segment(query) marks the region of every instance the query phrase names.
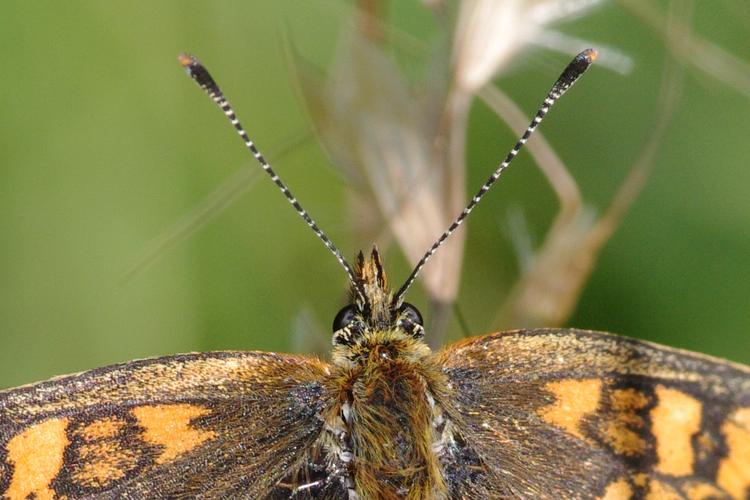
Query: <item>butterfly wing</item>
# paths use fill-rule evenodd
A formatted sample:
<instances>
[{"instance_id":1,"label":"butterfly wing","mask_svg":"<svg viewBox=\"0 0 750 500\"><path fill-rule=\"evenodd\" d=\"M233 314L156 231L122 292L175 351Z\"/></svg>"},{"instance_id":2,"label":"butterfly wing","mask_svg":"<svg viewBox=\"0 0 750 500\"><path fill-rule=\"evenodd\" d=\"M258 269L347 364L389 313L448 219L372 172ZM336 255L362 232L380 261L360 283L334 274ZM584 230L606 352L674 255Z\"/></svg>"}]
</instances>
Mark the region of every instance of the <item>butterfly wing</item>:
<instances>
[{"instance_id":1,"label":"butterfly wing","mask_svg":"<svg viewBox=\"0 0 750 500\"><path fill-rule=\"evenodd\" d=\"M603 333L577 330L543 329L499 333L458 342L436 355L450 382L453 396L442 403L448 416L445 462L449 486L454 497L600 498L750 498L750 369L724 360Z\"/></svg>"},{"instance_id":2,"label":"butterfly wing","mask_svg":"<svg viewBox=\"0 0 750 500\"><path fill-rule=\"evenodd\" d=\"M98 497L107 498L181 497L262 498L279 495L288 498L296 485L276 486L286 478L302 481L305 475L326 473L321 469L311 469L321 458L316 443L324 426L320 416L332 402L326 380L329 365L311 358L255 352L219 352L171 356L108 367L0 392L0 497L13 499Z\"/></svg>"}]
</instances>

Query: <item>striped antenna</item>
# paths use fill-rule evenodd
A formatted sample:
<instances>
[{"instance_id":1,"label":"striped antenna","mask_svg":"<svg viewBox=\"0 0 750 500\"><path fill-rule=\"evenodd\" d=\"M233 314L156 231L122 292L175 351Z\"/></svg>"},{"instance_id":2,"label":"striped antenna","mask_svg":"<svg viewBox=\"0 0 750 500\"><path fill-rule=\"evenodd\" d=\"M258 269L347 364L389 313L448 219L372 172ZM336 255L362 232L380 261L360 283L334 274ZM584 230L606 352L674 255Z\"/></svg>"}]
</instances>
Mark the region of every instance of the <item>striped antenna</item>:
<instances>
[{"instance_id":1,"label":"striped antenna","mask_svg":"<svg viewBox=\"0 0 750 500\"><path fill-rule=\"evenodd\" d=\"M436 241L423 256L402 286L393 298L393 305L399 305L405 293L414 282L424 266L437 250L463 222L491 187L499 178L519 152L553 105L578 79L596 59L597 51L593 49L587 49L576 56L566 68L550 90L529 126L503 161L482 186L461 213L448 228Z\"/></svg>"},{"instance_id":2,"label":"striped antenna","mask_svg":"<svg viewBox=\"0 0 750 500\"><path fill-rule=\"evenodd\" d=\"M323 243L334 255L347 274L358 297L359 301L363 306L367 303L365 294L351 267L339 250L308 214L263 156L249 137L238 119L232 107L208 71L194 56L187 54L180 54L178 60L188 74L206 93L223 112L242 139L245 145L253 155L263 169L270 177L296 211Z\"/></svg>"}]
</instances>

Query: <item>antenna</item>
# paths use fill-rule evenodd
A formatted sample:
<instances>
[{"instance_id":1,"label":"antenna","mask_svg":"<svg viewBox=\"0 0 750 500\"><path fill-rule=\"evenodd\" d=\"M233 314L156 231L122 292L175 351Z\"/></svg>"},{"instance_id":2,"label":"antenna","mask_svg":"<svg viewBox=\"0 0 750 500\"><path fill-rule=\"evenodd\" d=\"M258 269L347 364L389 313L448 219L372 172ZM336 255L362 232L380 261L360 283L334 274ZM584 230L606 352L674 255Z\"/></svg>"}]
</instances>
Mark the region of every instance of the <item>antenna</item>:
<instances>
[{"instance_id":1,"label":"antenna","mask_svg":"<svg viewBox=\"0 0 750 500\"><path fill-rule=\"evenodd\" d=\"M328 249L334 255L349 277L351 283L362 305L367 303L366 296L351 267L339 250L308 214L263 156L249 137L237 117L232 107L208 71L194 56L187 54L179 54L178 60L187 73L206 93L223 112L242 139L245 145L253 155L265 172L269 176L296 211Z\"/></svg>"},{"instance_id":2,"label":"antenna","mask_svg":"<svg viewBox=\"0 0 750 500\"><path fill-rule=\"evenodd\" d=\"M595 49L587 49L577 55L569 64L551 88L532 121L504 160L492 174L449 227L435 242L423 256L402 286L393 297L393 304L398 305L406 292L416 279L423 267L437 250L463 222L487 192L499 178L519 152L553 105L578 79L596 59L598 54Z\"/></svg>"}]
</instances>

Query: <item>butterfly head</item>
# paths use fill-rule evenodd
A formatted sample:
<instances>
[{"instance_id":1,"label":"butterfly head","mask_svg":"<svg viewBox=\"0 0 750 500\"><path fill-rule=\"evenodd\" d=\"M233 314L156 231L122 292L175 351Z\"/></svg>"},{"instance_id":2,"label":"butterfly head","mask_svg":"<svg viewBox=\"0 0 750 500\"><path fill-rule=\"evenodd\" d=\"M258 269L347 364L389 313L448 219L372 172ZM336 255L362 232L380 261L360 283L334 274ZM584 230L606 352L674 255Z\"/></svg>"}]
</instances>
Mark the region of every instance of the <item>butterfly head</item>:
<instances>
[{"instance_id":1,"label":"butterfly head","mask_svg":"<svg viewBox=\"0 0 750 500\"><path fill-rule=\"evenodd\" d=\"M421 314L413 305L394 298L394 293L390 290L380 255L375 246L368 258L360 251L354 271L356 281L352 284L351 303L340 310L333 321L333 344L335 352L345 353L348 358L360 356L365 345L391 340L395 341L420 342L424 335L423 320Z\"/></svg>"}]
</instances>

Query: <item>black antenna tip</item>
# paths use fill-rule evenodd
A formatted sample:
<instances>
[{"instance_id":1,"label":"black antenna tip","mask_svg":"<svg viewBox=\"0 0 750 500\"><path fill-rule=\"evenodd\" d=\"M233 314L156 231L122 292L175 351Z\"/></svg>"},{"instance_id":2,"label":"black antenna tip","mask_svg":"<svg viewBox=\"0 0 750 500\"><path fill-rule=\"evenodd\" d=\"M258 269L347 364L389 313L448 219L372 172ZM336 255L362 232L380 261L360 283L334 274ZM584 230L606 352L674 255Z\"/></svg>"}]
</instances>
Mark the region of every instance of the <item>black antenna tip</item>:
<instances>
[{"instance_id":1,"label":"black antenna tip","mask_svg":"<svg viewBox=\"0 0 750 500\"><path fill-rule=\"evenodd\" d=\"M581 58L586 60L590 64L597 60L599 54L597 50L592 48L590 48L583 51L576 56L576 59Z\"/></svg>"},{"instance_id":2,"label":"black antenna tip","mask_svg":"<svg viewBox=\"0 0 750 500\"><path fill-rule=\"evenodd\" d=\"M583 51L576 56L571 62L565 70L570 70L575 73L575 79L588 69L588 68L598 57L598 51L592 48Z\"/></svg>"},{"instance_id":3,"label":"black antenna tip","mask_svg":"<svg viewBox=\"0 0 750 500\"><path fill-rule=\"evenodd\" d=\"M563 75L568 74L574 79L581 75L598 57L598 51L592 48L590 48L579 53L570 63L563 72Z\"/></svg>"},{"instance_id":4,"label":"black antenna tip","mask_svg":"<svg viewBox=\"0 0 750 500\"><path fill-rule=\"evenodd\" d=\"M557 98L570 88L575 82L588 68L598 57L598 51L592 48L581 52L570 62L561 75L553 88L553 92L557 94L555 97Z\"/></svg>"},{"instance_id":5,"label":"black antenna tip","mask_svg":"<svg viewBox=\"0 0 750 500\"><path fill-rule=\"evenodd\" d=\"M208 91L220 94L220 91L217 85L205 67L192 54L182 53L178 57L178 61L188 74L192 78L203 88Z\"/></svg>"}]
</instances>

